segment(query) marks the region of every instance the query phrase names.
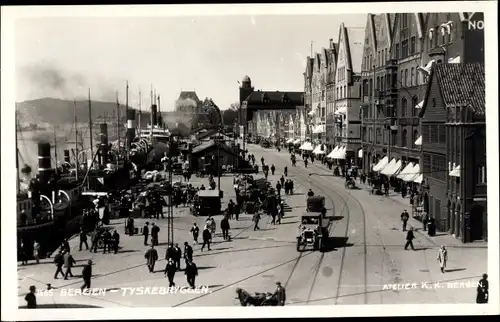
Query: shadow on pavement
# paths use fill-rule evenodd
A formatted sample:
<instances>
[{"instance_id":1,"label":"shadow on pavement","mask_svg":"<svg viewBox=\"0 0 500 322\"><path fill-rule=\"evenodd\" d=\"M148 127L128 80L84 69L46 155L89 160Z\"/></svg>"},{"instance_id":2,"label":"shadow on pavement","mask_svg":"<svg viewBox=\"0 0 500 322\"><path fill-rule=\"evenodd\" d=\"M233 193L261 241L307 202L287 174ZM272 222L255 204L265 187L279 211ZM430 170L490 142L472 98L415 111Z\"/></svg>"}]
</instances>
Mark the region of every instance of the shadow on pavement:
<instances>
[{"instance_id":1,"label":"shadow on pavement","mask_svg":"<svg viewBox=\"0 0 500 322\"><path fill-rule=\"evenodd\" d=\"M294 224L296 224L300 222L298 221L294 221L292 222L282 222L281 225ZM291 217L287 217L285 218L289 218Z\"/></svg>"},{"instance_id":2,"label":"shadow on pavement","mask_svg":"<svg viewBox=\"0 0 500 322\"><path fill-rule=\"evenodd\" d=\"M142 252L138 250L133 250L130 249L126 250L119 250L118 253L129 253Z\"/></svg>"},{"instance_id":3,"label":"shadow on pavement","mask_svg":"<svg viewBox=\"0 0 500 322\"><path fill-rule=\"evenodd\" d=\"M329 216L331 217L327 217L329 218L333 221L338 221L343 219L345 217L343 216Z\"/></svg>"},{"instance_id":4,"label":"shadow on pavement","mask_svg":"<svg viewBox=\"0 0 500 322\"><path fill-rule=\"evenodd\" d=\"M79 309L84 308L104 308L100 306L91 305L77 304L39 304L41 305L37 305L37 309L45 309L64 308L75 308ZM19 309L27 309L27 306L19 306Z\"/></svg>"},{"instance_id":5,"label":"shadow on pavement","mask_svg":"<svg viewBox=\"0 0 500 322\"><path fill-rule=\"evenodd\" d=\"M204 270L217 268L213 266L198 266L198 270Z\"/></svg>"},{"instance_id":6,"label":"shadow on pavement","mask_svg":"<svg viewBox=\"0 0 500 322\"><path fill-rule=\"evenodd\" d=\"M348 237L329 237L324 246L325 251L329 251L333 250L337 248L350 247L355 245L351 243L347 243L348 239Z\"/></svg>"},{"instance_id":7,"label":"shadow on pavement","mask_svg":"<svg viewBox=\"0 0 500 322\"><path fill-rule=\"evenodd\" d=\"M467 269L465 268L457 268L453 269L445 269L445 272L453 272L460 271L464 271Z\"/></svg>"},{"instance_id":8,"label":"shadow on pavement","mask_svg":"<svg viewBox=\"0 0 500 322\"><path fill-rule=\"evenodd\" d=\"M205 287L212 288L216 288L224 286L225 285L219 284L215 284L217 285L208 285Z\"/></svg>"}]
</instances>

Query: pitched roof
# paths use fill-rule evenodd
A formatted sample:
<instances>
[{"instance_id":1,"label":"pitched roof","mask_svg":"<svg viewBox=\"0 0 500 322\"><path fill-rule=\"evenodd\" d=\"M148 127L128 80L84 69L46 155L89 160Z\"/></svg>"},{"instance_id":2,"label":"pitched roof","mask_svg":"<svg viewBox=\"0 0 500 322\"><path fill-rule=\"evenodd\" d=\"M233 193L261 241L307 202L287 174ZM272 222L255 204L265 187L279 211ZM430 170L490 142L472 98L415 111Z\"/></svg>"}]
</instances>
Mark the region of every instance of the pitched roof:
<instances>
[{"instance_id":1,"label":"pitched roof","mask_svg":"<svg viewBox=\"0 0 500 322\"><path fill-rule=\"evenodd\" d=\"M214 147L218 146L217 145L212 139L211 141L205 142L193 148L192 153L192 154L196 154L201 152L207 149ZM219 147L224 150L228 152L228 153L235 154L235 151L230 147L223 143L218 143Z\"/></svg>"},{"instance_id":2,"label":"pitched roof","mask_svg":"<svg viewBox=\"0 0 500 322\"><path fill-rule=\"evenodd\" d=\"M346 33L347 41L346 43L348 48L346 48L348 55L348 60L350 61L350 65L352 72L356 73L360 73L361 69L363 50L363 46L365 34L365 30L361 28L346 28Z\"/></svg>"},{"instance_id":3,"label":"pitched roof","mask_svg":"<svg viewBox=\"0 0 500 322\"><path fill-rule=\"evenodd\" d=\"M485 74L484 65L479 63L463 64L454 64L444 63L434 65L431 71L423 108L420 114L422 116L425 112L428 96L430 91L431 83L435 77L437 82L446 107L469 106L474 114L479 115L485 115Z\"/></svg>"},{"instance_id":4,"label":"pitched roof","mask_svg":"<svg viewBox=\"0 0 500 322\"><path fill-rule=\"evenodd\" d=\"M197 95L195 91L181 91L180 95L179 96L178 100L182 100L191 99L195 101L196 102L200 102L200 100Z\"/></svg>"},{"instance_id":5,"label":"pitched roof","mask_svg":"<svg viewBox=\"0 0 500 322\"><path fill-rule=\"evenodd\" d=\"M262 91L258 90L251 93L245 100L249 105L254 104L260 104L263 97L269 99L270 103L281 103L284 97L289 100L293 103L297 104L301 104L302 100L303 92L293 92L271 91Z\"/></svg>"}]
</instances>

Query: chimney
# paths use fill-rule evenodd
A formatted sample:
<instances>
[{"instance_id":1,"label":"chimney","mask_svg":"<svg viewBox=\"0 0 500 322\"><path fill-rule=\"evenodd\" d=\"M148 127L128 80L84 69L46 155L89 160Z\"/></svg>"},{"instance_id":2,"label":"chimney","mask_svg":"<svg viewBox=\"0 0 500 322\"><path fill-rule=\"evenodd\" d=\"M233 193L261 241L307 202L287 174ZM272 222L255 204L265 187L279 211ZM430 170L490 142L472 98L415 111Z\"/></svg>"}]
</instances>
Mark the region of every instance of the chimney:
<instances>
[{"instance_id":1,"label":"chimney","mask_svg":"<svg viewBox=\"0 0 500 322\"><path fill-rule=\"evenodd\" d=\"M101 123L100 126L100 159L99 164L102 165L106 165L108 160L107 161L108 153L108 134L107 123Z\"/></svg>"},{"instance_id":2,"label":"chimney","mask_svg":"<svg viewBox=\"0 0 500 322\"><path fill-rule=\"evenodd\" d=\"M334 48L334 43L332 38L330 38L329 41L329 48L332 49Z\"/></svg>"},{"instance_id":3,"label":"chimney","mask_svg":"<svg viewBox=\"0 0 500 322\"><path fill-rule=\"evenodd\" d=\"M62 151L64 152L64 162L70 163L70 151L66 149L67 150Z\"/></svg>"},{"instance_id":4,"label":"chimney","mask_svg":"<svg viewBox=\"0 0 500 322\"><path fill-rule=\"evenodd\" d=\"M136 114L134 109L129 109L127 112L127 131L126 136L127 134L127 140L128 148L130 148L131 144L135 138L135 120Z\"/></svg>"},{"instance_id":5,"label":"chimney","mask_svg":"<svg viewBox=\"0 0 500 322\"><path fill-rule=\"evenodd\" d=\"M41 185L47 185L52 175L53 170L51 167L51 147L50 143L38 143L38 171Z\"/></svg>"},{"instance_id":6,"label":"chimney","mask_svg":"<svg viewBox=\"0 0 500 322\"><path fill-rule=\"evenodd\" d=\"M154 103L151 107L152 118L153 122L152 126L156 125L158 120L157 105L155 104Z\"/></svg>"}]
</instances>

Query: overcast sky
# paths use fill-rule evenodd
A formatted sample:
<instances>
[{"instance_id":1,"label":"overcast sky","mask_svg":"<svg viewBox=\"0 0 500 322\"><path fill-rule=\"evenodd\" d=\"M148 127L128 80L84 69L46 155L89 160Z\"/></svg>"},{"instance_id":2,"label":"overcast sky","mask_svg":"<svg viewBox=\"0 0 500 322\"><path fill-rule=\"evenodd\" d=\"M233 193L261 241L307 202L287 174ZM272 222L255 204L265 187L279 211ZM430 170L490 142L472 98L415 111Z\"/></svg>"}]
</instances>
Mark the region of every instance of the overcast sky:
<instances>
[{"instance_id":1,"label":"overcast sky","mask_svg":"<svg viewBox=\"0 0 500 322\"><path fill-rule=\"evenodd\" d=\"M172 109L181 90L195 90L200 98L211 97L223 109L238 100L238 82L246 75L250 75L254 89L296 91L303 91L303 75L306 57L310 54L312 40L315 52L327 46L330 37L337 41L340 23L344 23L347 27L366 27L366 14L357 15L245 16L159 17L118 17L114 18L92 17L66 17L23 19L17 20L15 26L15 50L17 86L16 97L18 101L43 97L80 98L87 96L87 88L91 87L94 99L114 100L116 90L120 91L120 100L124 100L125 83L128 79L130 87L129 96L131 106L137 105L139 88L142 88L143 108L149 104L149 91L151 84L161 96L163 110Z\"/></svg>"}]
</instances>

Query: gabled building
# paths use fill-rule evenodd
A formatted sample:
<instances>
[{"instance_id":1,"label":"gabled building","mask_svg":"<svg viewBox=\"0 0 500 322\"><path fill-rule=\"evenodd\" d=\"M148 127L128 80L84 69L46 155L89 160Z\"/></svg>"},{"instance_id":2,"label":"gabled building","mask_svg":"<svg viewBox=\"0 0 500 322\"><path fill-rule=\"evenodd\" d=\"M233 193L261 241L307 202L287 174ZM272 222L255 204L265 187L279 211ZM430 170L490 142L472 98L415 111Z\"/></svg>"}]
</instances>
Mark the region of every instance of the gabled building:
<instances>
[{"instance_id":1,"label":"gabled building","mask_svg":"<svg viewBox=\"0 0 500 322\"><path fill-rule=\"evenodd\" d=\"M329 47L326 51L326 95L326 99L325 138L326 138L324 142L327 146L327 151L333 150L335 141L335 120L334 116L335 108L335 80L336 66L338 55L338 43L334 43L332 38L329 41Z\"/></svg>"},{"instance_id":2,"label":"gabled building","mask_svg":"<svg viewBox=\"0 0 500 322\"><path fill-rule=\"evenodd\" d=\"M397 72L397 65L390 65L390 55L393 31L394 14L368 14L365 34L362 63L362 127L361 134L363 147L358 152L358 156L362 161L362 167L367 174L381 157L389 154L391 134L391 121L396 103L397 90L390 90L392 78Z\"/></svg>"},{"instance_id":3,"label":"gabled building","mask_svg":"<svg viewBox=\"0 0 500 322\"><path fill-rule=\"evenodd\" d=\"M437 226L440 230L449 232L464 242L487 239L486 140L485 115L485 72L484 65L479 63L465 64L452 64L442 63L432 66L422 109L420 113L422 130L422 158L424 183L422 193L424 211L434 217Z\"/></svg>"},{"instance_id":4,"label":"gabled building","mask_svg":"<svg viewBox=\"0 0 500 322\"><path fill-rule=\"evenodd\" d=\"M339 155L337 159L347 159L348 162L356 162L357 153L361 146L361 137L360 133L361 125L360 111L361 85L361 69L363 46L364 30L357 28L346 28L342 23L339 32L339 41L338 56L335 79L335 105L336 109L334 113L336 122L336 146L342 147L346 155Z\"/></svg>"}]
</instances>

